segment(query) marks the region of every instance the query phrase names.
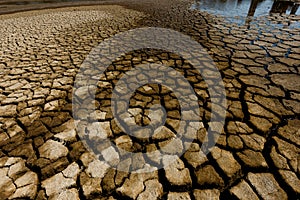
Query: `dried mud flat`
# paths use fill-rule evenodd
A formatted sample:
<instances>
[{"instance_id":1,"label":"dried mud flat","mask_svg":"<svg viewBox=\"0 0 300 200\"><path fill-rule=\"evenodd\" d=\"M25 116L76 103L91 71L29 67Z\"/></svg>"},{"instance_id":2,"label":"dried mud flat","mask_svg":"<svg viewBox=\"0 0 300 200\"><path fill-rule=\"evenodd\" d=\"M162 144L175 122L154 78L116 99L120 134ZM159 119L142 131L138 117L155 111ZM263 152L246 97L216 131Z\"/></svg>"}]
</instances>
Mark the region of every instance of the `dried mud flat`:
<instances>
[{"instance_id":1,"label":"dried mud flat","mask_svg":"<svg viewBox=\"0 0 300 200\"><path fill-rule=\"evenodd\" d=\"M258 19L250 25L241 26L226 22L223 18L187 9L188 1L175 1L171 4L166 1L149 1L142 3L130 1L111 5L76 7L26 12L0 16L0 39L0 199L290 199L299 199L300 187L300 116L300 27L290 26L300 20L299 16L270 16L266 19ZM72 117L72 90L75 77L81 64L92 48L105 39L119 32L146 26L171 28L191 36L203 46L210 54L221 74L225 85L227 98L226 119L224 129L212 151L206 157L201 154L200 149L205 133L205 129L200 129L189 150L174 163L163 169L149 173L134 174L114 170L102 161L97 159L86 149L74 128L74 121ZM141 151L157 149L175 135L180 118L178 102L171 91L164 87L152 84L139 88L132 98L130 111L137 124L144 125L149 124L148 108L159 101L167 110L167 121L161 132L149 141L140 141L130 137L121 131L115 122L110 109L110 94L116 80L133 66L142 63L162 63L175 69L184 75L194 88L200 107L201 119L206 129L210 119L210 103L208 89L200 74L197 74L190 64L177 55L164 51L147 49L128 53L112 63L99 83L96 100L99 110L99 126L106 130L117 146L133 151ZM133 158L129 158L132 168L138 167L138 162ZM100 151L108 147L102 144L95 148ZM158 158L148 158L154 162L164 162ZM276 25L279 20L284 26ZM178 144L176 150L185 144Z\"/></svg>"}]
</instances>

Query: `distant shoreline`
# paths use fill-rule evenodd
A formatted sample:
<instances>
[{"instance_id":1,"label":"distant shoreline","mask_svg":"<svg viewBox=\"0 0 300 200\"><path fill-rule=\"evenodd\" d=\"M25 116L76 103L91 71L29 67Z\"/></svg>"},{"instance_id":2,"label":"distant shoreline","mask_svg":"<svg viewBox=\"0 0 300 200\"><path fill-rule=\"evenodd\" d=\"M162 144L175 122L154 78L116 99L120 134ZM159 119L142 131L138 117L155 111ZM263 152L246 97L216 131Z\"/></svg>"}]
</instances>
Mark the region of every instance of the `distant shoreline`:
<instances>
[{"instance_id":1,"label":"distant shoreline","mask_svg":"<svg viewBox=\"0 0 300 200\"><path fill-rule=\"evenodd\" d=\"M84 1L63 2L59 2L49 3L51 2L45 3L34 3L35 1L33 0L32 3L29 2L28 4L17 4L18 2L14 5L11 3L6 4L6 3L0 0L0 15L11 14L21 12L37 10L50 9L60 8L69 7L85 6L96 5L106 5L117 4L115 3L119 1L106 0Z\"/></svg>"}]
</instances>

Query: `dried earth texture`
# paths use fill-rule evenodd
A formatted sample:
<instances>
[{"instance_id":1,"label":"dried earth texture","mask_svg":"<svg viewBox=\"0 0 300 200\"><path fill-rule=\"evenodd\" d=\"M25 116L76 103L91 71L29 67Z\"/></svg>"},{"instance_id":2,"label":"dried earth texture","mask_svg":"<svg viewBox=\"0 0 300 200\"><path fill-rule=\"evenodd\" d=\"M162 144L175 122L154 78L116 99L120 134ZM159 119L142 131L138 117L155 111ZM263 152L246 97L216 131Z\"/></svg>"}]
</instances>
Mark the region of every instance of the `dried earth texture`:
<instances>
[{"instance_id":1,"label":"dried earth texture","mask_svg":"<svg viewBox=\"0 0 300 200\"><path fill-rule=\"evenodd\" d=\"M175 199L299 199L300 191L300 49L300 27L292 25L300 21L300 16L283 16L275 15L255 20L247 25L239 25L227 22L221 17L188 9L189 2L181 0L170 2L166 1L119 2L114 5L106 5L87 7L76 7L26 12L0 16L0 199L99 199L103 200L124 199ZM79 136L80 130L75 130L72 109L72 90L75 78L83 61L94 46L117 33L138 27L149 26L170 28L181 32L190 36L204 47L213 59L222 76L226 92L227 103L224 130L218 139L217 144L207 156L203 155L200 150L210 119L210 96L205 82L189 63L179 56L162 50L146 49L130 52L113 62L99 81L95 104L97 120L91 129L86 130L87 139L93 139L93 131L99 128L119 147L132 152L156 150L164 146L171 138L175 137L180 118L179 103L171 90L159 84L149 84L139 88L131 98L129 112L138 125L150 124L149 109L153 104L161 103L167 111L167 119L165 125L149 139L140 140L123 132L116 123L111 111L110 102L112 89L121 75L141 63L162 63L177 70L190 82L198 98L201 121L204 126L198 130L197 136L188 150L174 163L163 169L149 173L127 173L110 168L102 159L97 159L84 145ZM108 156L104 151L110 148L105 142L94 147L105 158L118 157L117 153ZM131 169L138 168L141 158L128 157ZM178 141L177 146L166 153L172 154L186 146ZM160 163L166 161L155 157L150 157L151 162Z\"/></svg>"}]
</instances>

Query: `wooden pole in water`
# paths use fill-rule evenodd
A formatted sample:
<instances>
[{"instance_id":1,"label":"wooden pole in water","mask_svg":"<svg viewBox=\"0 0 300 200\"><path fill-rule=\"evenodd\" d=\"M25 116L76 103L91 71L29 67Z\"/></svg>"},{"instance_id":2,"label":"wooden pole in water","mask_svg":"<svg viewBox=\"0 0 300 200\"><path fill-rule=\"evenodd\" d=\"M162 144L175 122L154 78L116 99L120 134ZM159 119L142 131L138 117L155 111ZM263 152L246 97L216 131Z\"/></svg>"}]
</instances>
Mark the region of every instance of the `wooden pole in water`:
<instances>
[{"instance_id":1,"label":"wooden pole in water","mask_svg":"<svg viewBox=\"0 0 300 200\"><path fill-rule=\"evenodd\" d=\"M252 0L251 3L248 13L248 17L254 16L255 11L257 7L259 0Z\"/></svg>"},{"instance_id":2,"label":"wooden pole in water","mask_svg":"<svg viewBox=\"0 0 300 200\"><path fill-rule=\"evenodd\" d=\"M258 4L258 1L260 0L252 0L251 3L248 13L247 18L245 22L246 25L247 23L249 29L250 23L252 21L251 17L253 17Z\"/></svg>"}]
</instances>

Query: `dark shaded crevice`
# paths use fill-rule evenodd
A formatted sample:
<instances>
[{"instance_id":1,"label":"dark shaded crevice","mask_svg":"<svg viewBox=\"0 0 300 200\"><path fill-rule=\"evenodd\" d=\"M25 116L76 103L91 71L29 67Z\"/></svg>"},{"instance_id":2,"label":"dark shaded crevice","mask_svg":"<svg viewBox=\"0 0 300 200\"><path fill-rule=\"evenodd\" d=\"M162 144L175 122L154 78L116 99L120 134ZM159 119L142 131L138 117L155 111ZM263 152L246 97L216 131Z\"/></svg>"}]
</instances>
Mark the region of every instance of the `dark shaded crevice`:
<instances>
[{"instance_id":1,"label":"dark shaded crevice","mask_svg":"<svg viewBox=\"0 0 300 200\"><path fill-rule=\"evenodd\" d=\"M208 163L213 166L215 170L220 176L224 182L224 186L220 187L221 191L225 189L229 182L231 181L230 178L229 179L225 173L217 163L216 161L211 154L212 153L208 153L207 156L208 161L209 159Z\"/></svg>"},{"instance_id":2,"label":"dark shaded crevice","mask_svg":"<svg viewBox=\"0 0 300 200\"><path fill-rule=\"evenodd\" d=\"M86 198L84 194L80 179L80 174L79 174L76 181L76 185L77 185L76 189L77 189L80 200L83 200L81 199L85 200ZM80 163L79 166L81 166ZM80 159L79 161L81 162Z\"/></svg>"},{"instance_id":3,"label":"dark shaded crevice","mask_svg":"<svg viewBox=\"0 0 300 200\"><path fill-rule=\"evenodd\" d=\"M165 170L166 169L162 168L158 170L158 179L160 183L161 183L163 188L163 192L162 199L167 199L168 192L172 191L171 190L171 186L169 182L166 177Z\"/></svg>"},{"instance_id":4,"label":"dark shaded crevice","mask_svg":"<svg viewBox=\"0 0 300 200\"><path fill-rule=\"evenodd\" d=\"M239 199L230 193L229 189L228 189L224 190L224 191L220 193L220 195L219 199L222 200L239 200Z\"/></svg>"}]
</instances>

